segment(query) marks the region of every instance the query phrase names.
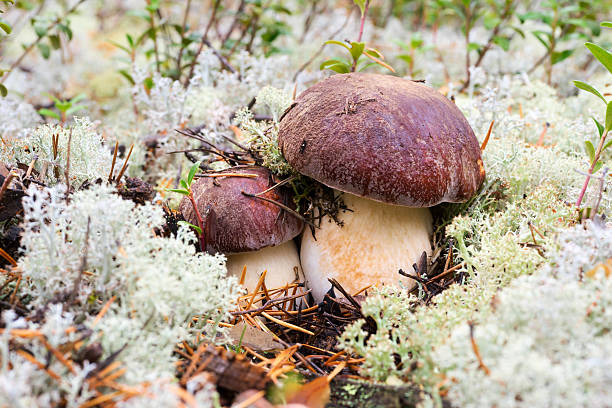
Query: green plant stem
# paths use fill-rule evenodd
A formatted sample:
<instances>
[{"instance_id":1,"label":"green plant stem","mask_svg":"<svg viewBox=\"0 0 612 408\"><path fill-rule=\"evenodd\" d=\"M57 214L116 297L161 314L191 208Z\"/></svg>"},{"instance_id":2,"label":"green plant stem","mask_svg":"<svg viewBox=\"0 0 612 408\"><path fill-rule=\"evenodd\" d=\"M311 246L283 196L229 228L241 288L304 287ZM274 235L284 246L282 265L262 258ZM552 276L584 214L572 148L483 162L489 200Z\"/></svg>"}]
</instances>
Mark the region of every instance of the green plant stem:
<instances>
[{"instance_id":1,"label":"green plant stem","mask_svg":"<svg viewBox=\"0 0 612 408\"><path fill-rule=\"evenodd\" d=\"M190 200L196 216L199 228L201 232L198 236L200 247L202 252L206 252L206 240L204 227L204 223L201 215L198 209L197 205L193 196L193 192L190 190L188 196Z\"/></svg>"},{"instance_id":2,"label":"green plant stem","mask_svg":"<svg viewBox=\"0 0 612 408\"><path fill-rule=\"evenodd\" d=\"M4 83L17 66L19 66L25 57L45 36L40 36L25 49L15 62L11 65L2 79L0 79L0 84L4 84ZM51 30L65 19L69 15L73 13L80 5L87 0L79 0L76 4L67 11L63 16L59 17L48 27L47 31Z\"/></svg>"},{"instance_id":3,"label":"green plant stem","mask_svg":"<svg viewBox=\"0 0 612 408\"><path fill-rule=\"evenodd\" d=\"M598 162L609 131L609 129L606 129L601 138L590 167L584 184L582 189L577 200L576 205L579 209L585 194L596 164Z\"/></svg>"}]
</instances>

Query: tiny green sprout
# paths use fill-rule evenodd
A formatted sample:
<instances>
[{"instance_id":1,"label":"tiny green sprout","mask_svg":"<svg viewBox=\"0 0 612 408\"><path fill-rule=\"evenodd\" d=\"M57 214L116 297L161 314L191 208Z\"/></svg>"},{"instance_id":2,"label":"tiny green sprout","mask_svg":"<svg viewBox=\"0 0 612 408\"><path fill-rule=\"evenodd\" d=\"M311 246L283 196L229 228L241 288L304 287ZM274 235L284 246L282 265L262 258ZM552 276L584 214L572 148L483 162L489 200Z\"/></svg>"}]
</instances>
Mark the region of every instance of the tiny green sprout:
<instances>
[{"instance_id":1,"label":"tiny green sprout","mask_svg":"<svg viewBox=\"0 0 612 408\"><path fill-rule=\"evenodd\" d=\"M432 47L424 45L424 41L420 33L417 32L412 34L409 42L407 43L400 41L396 41L396 44L400 46L406 53L398 55L398 58L404 61L408 66L408 75L411 77L418 73L414 70L415 57L417 53L421 53L428 50L432 48Z\"/></svg>"},{"instance_id":2,"label":"tiny green sprout","mask_svg":"<svg viewBox=\"0 0 612 408\"><path fill-rule=\"evenodd\" d=\"M596 88L591 85L581 81L574 81L574 85L578 88L592 94L601 100L606 107L605 110L604 123L602 124L594 118L592 118L598 130L599 139L596 149L594 144L589 140L585 141L585 150L589 159L590 167L585 182L577 200L576 206L580 207L592 174L598 171L604 165L600 159L602 153L612 145L612 142L606 143L606 139L610 130L612 129L612 101L608 101ZM594 43L588 42L585 45L597 60L612 74L612 53ZM605 22L600 25L603 27L612 28L612 22Z\"/></svg>"},{"instance_id":3,"label":"tiny green sprout","mask_svg":"<svg viewBox=\"0 0 612 408\"><path fill-rule=\"evenodd\" d=\"M191 187L196 173L200 167L201 162L199 161L192 165L186 179L181 177L180 184L182 188L170 189L165 189L166 191L180 194L188 197L193 207L198 223L198 225L194 225L186 221L179 221L179 224L188 226L194 229L198 235L201 250L204 251L206 250L204 231L204 223L201 215L197 207L197 203L195 201Z\"/></svg>"},{"instance_id":4,"label":"tiny green sprout","mask_svg":"<svg viewBox=\"0 0 612 408\"><path fill-rule=\"evenodd\" d=\"M339 73L346 73L365 70L363 69L377 64L384 67L393 72L396 72L393 68L384 62L384 57L378 50L371 48L366 48L365 42L359 42L349 41L343 42L335 40L327 40L324 44L331 44L344 47L349 53L351 57L350 61L342 58L332 59L324 61L320 66L320 70L329 69ZM365 60L358 62L363 55L372 61Z\"/></svg>"},{"instance_id":5,"label":"tiny green sprout","mask_svg":"<svg viewBox=\"0 0 612 408\"><path fill-rule=\"evenodd\" d=\"M320 70L329 69L338 73L345 73L361 71L370 66L377 64L384 67L393 72L396 72L391 66L384 62L384 56L377 50L366 46L365 42L361 42L365 21L371 0L354 0L354 2L359 8L361 12L361 22L360 29L357 41L346 41L329 40L324 43L326 45L330 44L340 46L346 49L350 55L350 60L342 58L330 59L323 62L320 66ZM359 61L362 56L368 57L371 61L364 60L360 63Z\"/></svg>"},{"instance_id":6,"label":"tiny green sprout","mask_svg":"<svg viewBox=\"0 0 612 408\"><path fill-rule=\"evenodd\" d=\"M69 100L61 100L51 95L49 95L53 102L55 107L59 112L46 108L39 109L38 112L41 116L54 118L62 123L66 123L68 117L81 110L85 109L87 107L84 105L78 105L78 101L79 102L86 98L86 94L80 94Z\"/></svg>"}]
</instances>

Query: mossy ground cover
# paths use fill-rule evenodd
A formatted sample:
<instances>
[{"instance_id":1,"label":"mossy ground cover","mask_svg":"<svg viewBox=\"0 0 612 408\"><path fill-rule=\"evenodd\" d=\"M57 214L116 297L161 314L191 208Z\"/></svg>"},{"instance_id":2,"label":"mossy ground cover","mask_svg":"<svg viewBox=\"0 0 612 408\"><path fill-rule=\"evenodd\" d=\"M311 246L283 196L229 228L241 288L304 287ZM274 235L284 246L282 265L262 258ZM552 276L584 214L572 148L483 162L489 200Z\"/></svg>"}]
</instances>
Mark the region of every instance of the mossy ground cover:
<instances>
[{"instance_id":1,"label":"mossy ground cover","mask_svg":"<svg viewBox=\"0 0 612 408\"><path fill-rule=\"evenodd\" d=\"M612 90L610 68L583 44L588 41L610 50L612 30L599 24L610 16L610 2L529 1L293 1L74 1L0 1L0 173L6 185L0 194L2 269L0 276L0 406L94 407L209 406L232 403L217 393L214 379L202 376L181 382L176 369L182 351L176 344L232 343L227 327L242 293L236 279L226 276L225 257L197 252L197 233L173 219L181 196L165 189L179 187L194 162L201 161L204 172L253 161L269 168L279 180L289 177L297 197L295 208L310 222L322 211L333 216L344 210L341 198L295 173L277 146L279 122L297 94L327 77L357 68L421 81L452 99L467 119L481 144L486 180L476 196L464 204L443 204L433 209L436 247L456 266L440 293L429 296L423 283L413 292L399 284L372 288L360 306L363 317L339 329L328 343L330 356L343 350L345 368L332 383L331 403L337 406L448 405L464 407L608 406L610 398L612 232L606 219L612 208L609 150L596 151L601 134L607 133L606 111ZM154 199L137 203L120 197L127 177L138 177L155 188ZM573 80L588 82L600 96L575 88ZM23 196L22 205L10 206L2 200ZM584 192L585 179L595 170ZM234 344L227 349L245 351Z\"/></svg>"}]
</instances>

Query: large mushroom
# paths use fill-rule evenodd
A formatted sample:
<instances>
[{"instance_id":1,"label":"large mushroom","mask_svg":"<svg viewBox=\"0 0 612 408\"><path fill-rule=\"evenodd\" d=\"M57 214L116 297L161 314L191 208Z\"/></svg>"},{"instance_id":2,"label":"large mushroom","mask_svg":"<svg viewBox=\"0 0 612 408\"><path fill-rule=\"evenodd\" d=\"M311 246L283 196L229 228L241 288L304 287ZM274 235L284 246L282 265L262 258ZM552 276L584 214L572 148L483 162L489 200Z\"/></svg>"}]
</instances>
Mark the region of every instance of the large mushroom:
<instances>
[{"instance_id":1,"label":"large mushroom","mask_svg":"<svg viewBox=\"0 0 612 408\"><path fill-rule=\"evenodd\" d=\"M392 76L358 73L331 76L302 93L280 121L279 145L286 159L297 171L344 193L344 201L352 211L341 214L342 227L331 221L322 223L315 236L306 230L302 237L301 259L306 281L316 300L321 301L330 286L328 278L336 278L350 294L370 284L397 283L400 279L399 268L409 272L424 252L431 253L432 218L428 208L442 202L462 202L473 196L484 180L485 174L477 139L464 116L454 104L438 92L422 84ZM403 278L407 286L416 285L412 279Z\"/></svg>"},{"instance_id":2,"label":"large mushroom","mask_svg":"<svg viewBox=\"0 0 612 408\"><path fill-rule=\"evenodd\" d=\"M288 207L292 205L291 192L283 186L266 191L276 184L267 168L253 166L226 169L219 172L212 177L201 177L192 184L192 189L198 210L205 221L204 235L207 251L213 253L218 252L227 255L228 274L240 277L245 266L247 270L244 285L249 291L253 291L263 270L267 270L265 281L267 288L276 288L297 280L301 281L302 271L296 246L293 240L303 229L303 222L298 218L267 199ZM184 219L196 225L196 216L189 198L183 198L179 207Z\"/></svg>"}]
</instances>

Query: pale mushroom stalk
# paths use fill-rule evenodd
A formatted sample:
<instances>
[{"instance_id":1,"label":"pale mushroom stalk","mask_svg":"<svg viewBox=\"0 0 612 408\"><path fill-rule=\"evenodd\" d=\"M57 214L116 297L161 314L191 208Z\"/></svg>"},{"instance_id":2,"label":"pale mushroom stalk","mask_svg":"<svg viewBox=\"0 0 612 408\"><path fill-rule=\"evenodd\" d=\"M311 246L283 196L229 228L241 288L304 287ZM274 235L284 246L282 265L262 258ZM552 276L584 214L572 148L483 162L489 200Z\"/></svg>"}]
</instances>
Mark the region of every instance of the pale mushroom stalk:
<instances>
[{"instance_id":1,"label":"pale mushroom stalk","mask_svg":"<svg viewBox=\"0 0 612 408\"><path fill-rule=\"evenodd\" d=\"M398 270L402 269L407 272L413 272L412 264L417 263L423 252L431 254L432 217L428 208L413 208L382 203L345 193L343 197L346 204L352 211L341 214L342 226L329 219L324 219L320 228L315 231L316 241L308 227L303 234L301 248L301 260L304 270L308 272L306 276L306 286L311 289L316 302L320 302L331 287L328 278L333 278L339 281L349 294L354 294L371 284L398 284L401 280L405 286L411 288L417 283L399 275Z\"/></svg>"},{"instance_id":2,"label":"pale mushroom stalk","mask_svg":"<svg viewBox=\"0 0 612 408\"><path fill-rule=\"evenodd\" d=\"M265 281L266 287L270 289L280 287L293 282L303 282L303 275L297 248L293 240L289 240L281 245L266 247L256 251L238 253L234 254L226 254L228 275L235 276L240 279L244 267L246 266L246 273L244 285L250 292L254 290L263 271L267 271Z\"/></svg>"}]
</instances>

